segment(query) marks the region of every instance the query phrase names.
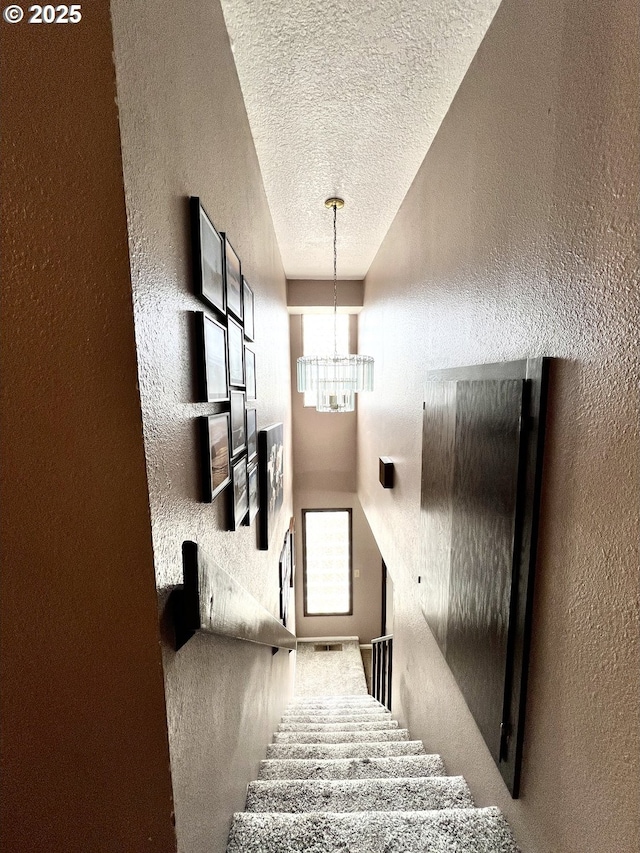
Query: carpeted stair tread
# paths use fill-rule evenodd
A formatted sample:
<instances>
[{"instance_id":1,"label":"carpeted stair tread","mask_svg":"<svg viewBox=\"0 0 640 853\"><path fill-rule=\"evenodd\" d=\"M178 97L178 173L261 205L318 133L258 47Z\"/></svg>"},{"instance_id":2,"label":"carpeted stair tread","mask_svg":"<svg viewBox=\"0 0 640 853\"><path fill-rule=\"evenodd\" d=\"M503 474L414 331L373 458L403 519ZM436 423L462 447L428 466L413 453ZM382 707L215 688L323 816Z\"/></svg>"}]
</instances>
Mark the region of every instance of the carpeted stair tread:
<instances>
[{"instance_id":1,"label":"carpeted stair tread","mask_svg":"<svg viewBox=\"0 0 640 853\"><path fill-rule=\"evenodd\" d=\"M443 761L439 755L413 755L382 758L295 759L274 759L261 761L258 779L262 780L275 779L352 779L402 777L421 777L444 776L445 772Z\"/></svg>"},{"instance_id":2,"label":"carpeted stair tread","mask_svg":"<svg viewBox=\"0 0 640 853\"><path fill-rule=\"evenodd\" d=\"M379 721L345 722L341 720L337 722L323 723L312 722L292 723L285 721L281 722L278 727L278 731L319 732L344 731L376 731L398 729L398 722L389 718Z\"/></svg>"},{"instance_id":3,"label":"carpeted stair tread","mask_svg":"<svg viewBox=\"0 0 640 853\"><path fill-rule=\"evenodd\" d=\"M365 758L422 755L426 753L422 742L404 740L384 742L374 741L330 744L332 743L315 743L311 744L297 743L280 743L272 744L267 747L266 759L314 759Z\"/></svg>"},{"instance_id":4,"label":"carpeted stair tread","mask_svg":"<svg viewBox=\"0 0 640 853\"><path fill-rule=\"evenodd\" d=\"M350 722L380 721L386 719L391 719L391 714L384 709L376 710L348 711L350 710L329 713L325 712L315 713L293 714L286 712L282 718L282 722L292 723L297 722L309 722L328 723L341 721Z\"/></svg>"},{"instance_id":5,"label":"carpeted stair tread","mask_svg":"<svg viewBox=\"0 0 640 853\"><path fill-rule=\"evenodd\" d=\"M325 743L334 744L370 741L400 741L409 739L409 732L405 728L380 731L346 731L342 730L322 732L291 732L287 731L274 733L274 743L294 743L307 744L316 743L321 744Z\"/></svg>"},{"instance_id":6,"label":"carpeted stair tread","mask_svg":"<svg viewBox=\"0 0 640 853\"><path fill-rule=\"evenodd\" d=\"M457 777L394 778L346 780L285 780L257 781L249 783L245 811L258 812L283 812L288 813L321 812L407 811L452 808L471 808L474 804L465 779Z\"/></svg>"},{"instance_id":7,"label":"carpeted stair tread","mask_svg":"<svg viewBox=\"0 0 640 853\"><path fill-rule=\"evenodd\" d=\"M315 699L315 700L307 702L295 702L289 705L287 709L289 711L299 710L310 711L329 710L327 711L357 709L383 709L386 707L370 696L366 697L342 697L337 701Z\"/></svg>"},{"instance_id":8,"label":"carpeted stair tread","mask_svg":"<svg viewBox=\"0 0 640 853\"><path fill-rule=\"evenodd\" d=\"M347 853L440 853L519 853L506 821L497 808L478 809L449 809L401 812L309 813L296 814L276 813L238 813L234 817L226 853Z\"/></svg>"},{"instance_id":9,"label":"carpeted stair tread","mask_svg":"<svg viewBox=\"0 0 640 853\"><path fill-rule=\"evenodd\" d=\"M360 694L356 694L344 692L346 693L338 693L324 694L318 693L311 695L295 695L290 704L293 705L306 705L319 703L323 704L350 703L354 704L378 702L370 693Z\"/></svg>"}]
</instances>

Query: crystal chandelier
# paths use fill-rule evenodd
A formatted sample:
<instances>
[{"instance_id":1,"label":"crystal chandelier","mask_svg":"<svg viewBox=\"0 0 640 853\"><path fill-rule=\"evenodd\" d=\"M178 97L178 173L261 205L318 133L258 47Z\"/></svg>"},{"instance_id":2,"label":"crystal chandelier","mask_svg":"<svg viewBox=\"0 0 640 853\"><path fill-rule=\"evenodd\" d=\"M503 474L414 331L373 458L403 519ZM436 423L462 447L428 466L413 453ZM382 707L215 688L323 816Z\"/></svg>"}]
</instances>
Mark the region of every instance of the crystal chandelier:
<instances>
[{"instance_id":1,"label":"crystal chandelier","mask_svg":"<svg viewBox=\"0 0 640 853\"><path fill-rule=\"evenodd\" d=\"M325 201L325 207L333 209L333 272L334 294L334 355L317 355L300 357L297 361L297 387L299 392L311 391L317 394L316 410L320 412L350 412L355 410L355 393L373 390L373 367L374 361L372 357L357 354L339 355L337 345L337 210L344 206L344 201L339 198L330 198Z\"/></svg>"}]
</instances>

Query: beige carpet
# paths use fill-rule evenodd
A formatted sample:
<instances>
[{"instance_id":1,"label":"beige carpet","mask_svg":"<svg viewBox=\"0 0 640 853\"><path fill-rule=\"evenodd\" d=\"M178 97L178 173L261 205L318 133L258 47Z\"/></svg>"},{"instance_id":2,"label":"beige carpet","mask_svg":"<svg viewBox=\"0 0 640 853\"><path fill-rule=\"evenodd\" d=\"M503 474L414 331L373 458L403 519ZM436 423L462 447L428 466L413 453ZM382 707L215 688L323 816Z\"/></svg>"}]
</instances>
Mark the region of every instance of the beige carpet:
<instances>
[{"instance_id":1,"label":"beige carpet","mask_svg":"<svg viewBox=\"0 0 640 853\"><path fill-rule=\"evenodd\" d=\"M322 641L306 642L299 640L297 648L295 691L295 697L366 695L367 690L358 639L350 639L345 641L329 643L330 646L341 645L342 650L316 651L316 647L326 646Z\"/></svg>"}]
</instances>

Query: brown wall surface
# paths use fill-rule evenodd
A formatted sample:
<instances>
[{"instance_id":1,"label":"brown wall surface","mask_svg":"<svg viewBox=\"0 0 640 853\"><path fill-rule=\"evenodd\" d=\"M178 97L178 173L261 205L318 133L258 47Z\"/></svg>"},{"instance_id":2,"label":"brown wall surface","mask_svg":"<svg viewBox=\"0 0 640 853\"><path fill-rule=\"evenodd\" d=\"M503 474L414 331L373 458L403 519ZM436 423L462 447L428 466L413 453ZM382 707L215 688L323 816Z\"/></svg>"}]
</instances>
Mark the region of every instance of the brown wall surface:
<instances>
[{"instance_id":1,"label":"brown wall surface","mask_svg":"<svg viewBox=\"0 0 640 853\"><path fill-rule=\"evenodd\" d=\"M376 356L376 392L362 399L358 415L361 500L395 585L394 707L414 735L443 755L449 772L466 775L478 804L496 803L506 812L525 853L585 853L638 850L639 773L637 684L638 572L638 246L638 6L633 2L504 1L367 276L360 328L361 350ZM430 369L535 356L550 355L557 361L552 371L521 800L511 801L419 610L415 593L419 564L420 467L423 372ZM391 492L378 489L376 460L383 452L396 463L396 487Z\"/></svg>"},{"instance_id":2,"label":"brown wall surface","mask_svg":"<svg viewBox=\"0 0 640 853\"><path fill-rule=\"evenodd\" d=\"M14 853L72 853L175 850L166 723L151 536L134 343L134 331L109 3L97 2L86 8L82 24L63 26L0 25L2 44L3 112L2 465L2 849Z\"/></svg>"},{"instance_id":3,"label":"brown wall surface","mask_svg":"<svg viewBox=\"0 0 640 853\"><path fill-rule=\"evenodd\" d=\"M296 522L296 633L301 637L336 636L358 636L363 644L380 635L381 621L381 557L356 493L357 467L357 412L336 414L318 412L313 408L304 406L304 395L296 390L296 360L302 353L302 316L290 317L290 338L291 350L294 481L294 507ZM352 522L353 572L358 571L359 577L353 577L353 616L304 617L303 586L303 543L302 510L315 508L352 508ZM351 352L357 352L357 315L350 318ZM316 281L308 283L320 299L323 292Z\"/></svg>"},{"instance_id":4,"label":"brown wall surface","mask_svg":"<svg viewBox=\"0 0 640 853\"><path fill-rule=\"evenodd\" d=\"M291 514L291 467L290 378L286 284L220 4L196 0L186 6L161 0L114 0L112 7L140 380L157 583L162 590L182 581L181 542L191 538L274 614L278 614L278 557ZM198 195L218 229L227 232L255 294L258 427L283 421L287 446L285 499L269 552L256 549L257 524L227 533L223 496L211 504L201 502L196 418L222 407L196 403L194 382L193 313L204 307L192 290L187 196ZM257 768L289 694L289 656L282 652L271 658L271 650L207 637L195 639L175 655L168 632L164 658L171 756L179 849L185 853L224 851L232 812L243 808L246 783L257 775Z\"/></svg>"}]
</instances>

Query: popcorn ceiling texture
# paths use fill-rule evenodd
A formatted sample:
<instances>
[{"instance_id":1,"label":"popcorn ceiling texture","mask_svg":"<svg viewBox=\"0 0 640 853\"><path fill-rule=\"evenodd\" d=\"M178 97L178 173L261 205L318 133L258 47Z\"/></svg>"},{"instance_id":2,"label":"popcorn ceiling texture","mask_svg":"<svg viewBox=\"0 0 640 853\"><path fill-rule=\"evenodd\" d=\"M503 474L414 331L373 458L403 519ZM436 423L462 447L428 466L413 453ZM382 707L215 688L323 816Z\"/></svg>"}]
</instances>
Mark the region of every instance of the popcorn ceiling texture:
<instances>
[{"instance_id":1,"label":"popcorn ceiling texture","mask_svg":"<svg viewBox=\"0 0 640 853\"><path fill-rule=\"evenodd\" d=\"M339 275L360 278L365 274L416 173L479 44L499 4L498 0L391 0L382 4L359 0L221 0L285 270L289 278L321 278L331 276L330 252L331 219L322 202L333 193L344 197L347 203L339 215Z\"/></svg>"}]
</instances>

